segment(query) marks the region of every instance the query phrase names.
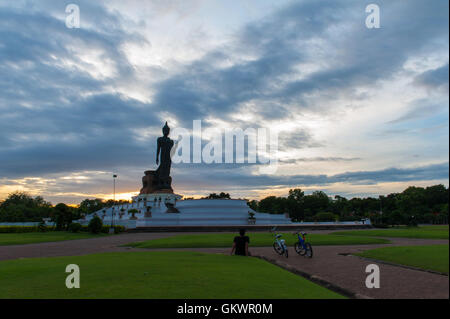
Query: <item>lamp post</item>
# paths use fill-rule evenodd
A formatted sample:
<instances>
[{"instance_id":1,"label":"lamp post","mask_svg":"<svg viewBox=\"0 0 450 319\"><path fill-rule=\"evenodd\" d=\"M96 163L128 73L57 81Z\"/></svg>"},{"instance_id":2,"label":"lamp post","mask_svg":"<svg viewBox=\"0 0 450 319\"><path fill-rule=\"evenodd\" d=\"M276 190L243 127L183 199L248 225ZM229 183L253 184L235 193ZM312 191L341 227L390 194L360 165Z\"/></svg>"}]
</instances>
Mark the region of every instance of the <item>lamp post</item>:
<instances>
[{"instance_id":1,"label":"lamp post","mask_svg":"<svg viewBox=\"0 0 450 319\"><path fill-rule=\"evenodd\" d=\"M113 174L113 199L112 216L111 227L109 232L112 233L114 233L114 221L115 203L115 180L117 177L117 175L115 174Z\"/></svg>"},{"instance_id":2,"label":"lamp post","mask_svg":"<svg viewBox=\"0 0 450 319\"><path fill-rule=\"evenodd\" d=\"M383 222L383 219L382 214L383 216L382 207L382 195L379 196L380 202L380 213L381 219L380 224L384 223Z\"/></svg>"}]
</instances>

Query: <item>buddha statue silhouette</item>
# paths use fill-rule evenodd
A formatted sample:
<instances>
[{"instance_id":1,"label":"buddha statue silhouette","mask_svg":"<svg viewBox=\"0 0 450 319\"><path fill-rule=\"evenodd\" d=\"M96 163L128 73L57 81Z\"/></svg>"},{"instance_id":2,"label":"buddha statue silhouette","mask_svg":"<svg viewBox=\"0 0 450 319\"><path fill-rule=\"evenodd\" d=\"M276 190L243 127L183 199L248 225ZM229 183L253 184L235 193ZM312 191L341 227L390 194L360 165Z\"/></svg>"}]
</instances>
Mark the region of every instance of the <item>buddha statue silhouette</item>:
<instances>
[{"instance_id":1,"label":"buddha statue silhouette","mask_svg":"<svg viewBox=\"0 0 450 319\"><path fill-rule=\"evenodd\" d=\"M156 164L160 166L155 170L151 170L145 171L145 175L142 179L143 186L139 194L164 193L173 193L173 190L171 186L172 178L170 177L171 161L171 151L174 145L174 141L168 137L170 130L167 121L162 129L163 136L158 138L157 141Z\"/></svg>"},{"instance_id":2,"label":"buddha statue silhouette","mask_svg":"<svg viewBox=\"0 0 450 319\"><path fill-rule=\"evenodd\" d=\"M168 137L170 130L167 121L162 129L163 135L157 139L157 143L156 164L160 166L156 169L156 175L160 181L164 183L170 176L171 160L171 150L175 142ZM168 186L170 187L170 183Z\"/></svg>"}]
</instances>

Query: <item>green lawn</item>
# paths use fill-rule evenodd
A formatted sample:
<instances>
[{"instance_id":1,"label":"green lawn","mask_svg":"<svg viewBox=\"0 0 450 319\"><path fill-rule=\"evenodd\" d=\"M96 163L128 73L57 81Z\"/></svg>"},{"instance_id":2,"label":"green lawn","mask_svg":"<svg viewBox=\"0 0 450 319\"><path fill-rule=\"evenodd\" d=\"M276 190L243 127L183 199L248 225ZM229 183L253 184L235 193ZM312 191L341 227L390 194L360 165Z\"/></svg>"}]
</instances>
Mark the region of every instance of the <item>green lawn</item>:
<instances>
[{"instance_id":1,"label":"green lawn","mask_svg":"<svg viewBox=\"0 0 450 319\"><path fill-rule=\"evenodd\" d=\"M137 252L107 253L68 257L21 259L0 262L0 298L167 298L223 298L299 298L316 299L345 298L340 295L260 259L236 256L190 252L148 252ZM64 270L68 264L77 264L80 268L80 288L67 289L65 285L67 274Z\"/></svg>"},{"instance_id":2,"label":"green lawn","mask_svg":"<svg viewBox=\"0 0 450 319\"><path fill-rule=\"evenodd\" d=\"M429 270L433 270L449 274L449 245L431 245L427 246L413 246L389 247L374 249L355 254L359 256L377 259L391 262L399 264L411 266Z\"/></svg>"},{"instance_id":3,"label":"green lawn","mask_svg":"<svg viewBox=\"0 0 450 319\"><path fill-rule=\"evenodd\" d=\"M386 229L361 230L349 231L342 231L331 233L336 235L357 236L364 236L387 237L399 237L410 238L433 239L449 239L449 230L448 225L444 226L431 226L409 227L398 227Z\"/></svg>"},{"instance_id":4,"label":"green lawn","mask_svg":"<svg viewBox=\"0 0 450 319\"><path fill-rule=\"evenodd\" d=\"M189 248L212 247L231 247L233 239L237 234L223 233L219 234L216 233L212 234L178 235L175 236L141 242L132 243L125 245L140 248ZM307 240L313 245L345 245L368 244L378 244L389 243L388 240L377 238L350 236L341 236L322 234L307 234ZM269 233L250 233L250 247L261 247L272 246L273 242L273 236ZM293 246L298 238L289 233L283 234L288 246Z\"/></svg>"},{"instance_id":5,"label":"green lawn","mask_svg":"<svg viewBox=\"0 0 450 319\"><path fill-rule=\"evenodd\" d=\"M83 232L75 233L63 231L52 231L48 232L41 232L19 233L0 233L0 246L9 245L16 245L36 243L47 242L63 241L68 240L90 238L96 238L109 235L107 234L92 234L87 232Z\"/></svg>"}]
</instances>

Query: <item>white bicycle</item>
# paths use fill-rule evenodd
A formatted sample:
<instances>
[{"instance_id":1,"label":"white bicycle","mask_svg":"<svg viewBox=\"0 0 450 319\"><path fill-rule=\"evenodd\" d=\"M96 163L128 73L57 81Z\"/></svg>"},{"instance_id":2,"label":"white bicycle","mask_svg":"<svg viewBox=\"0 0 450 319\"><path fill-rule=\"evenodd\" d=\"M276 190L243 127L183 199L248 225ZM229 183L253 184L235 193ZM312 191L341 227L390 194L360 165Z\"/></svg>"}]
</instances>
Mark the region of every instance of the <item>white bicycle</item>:
<instances>
[{"instance_id":1,"label":"white bicycle","mask_svg":"<svg viewBox=\"0 0 450 319\"><path fill-rule=\"evenodd\" d=\"M273 228L272 230L274 237L273 247L276 253L280 255L285 255L286 258L288 258L288 249L284 239L280 238L282 237L282 234L279 234L275 233L276 228Z\"/></svg>"}]
</instances>

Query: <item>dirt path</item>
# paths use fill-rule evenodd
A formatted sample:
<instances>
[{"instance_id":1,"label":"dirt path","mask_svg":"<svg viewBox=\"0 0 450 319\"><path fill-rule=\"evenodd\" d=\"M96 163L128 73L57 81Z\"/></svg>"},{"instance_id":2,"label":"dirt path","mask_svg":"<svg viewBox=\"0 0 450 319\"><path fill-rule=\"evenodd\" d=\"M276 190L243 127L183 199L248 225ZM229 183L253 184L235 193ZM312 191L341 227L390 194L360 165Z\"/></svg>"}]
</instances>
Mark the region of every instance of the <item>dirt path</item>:
<instances>
[{"instance_id":1,"label":"dirt path","mask_svg":"<svg viewBox=\"0 0 450 319\"><path fill-rule=\"evenodd\" d=\"M349 254L380 247L412 245L448 244L449 240L438 240L395 238L388 238L393 243L376 245L328 246L314 246L314 257L310 259L298 256L290 246L290 257L286 258L275 254L272 247L251 247L251 255L261 257L282 267L294 269L335 285L353 293L372 298L384 298L388 299L397 298L449 298L449 283L448 276L446 276L379 263L381 288L377 289L368 289L365 285L366 276L365 269L367 265L375 262L352 256L345 256L341 254ZM24 258L65 256L72 256L104 252L131 251L142 251L142 249L133 249L119 246L131 242L148 240L173 236L181 233L132 233L106 237L34 244L7 246L0 246L0 260ZM212 253L229 253L230 248L191 248L187 249L153 249L157 250L181 250L198 251Z\"/></svg>"}]
</instances>

